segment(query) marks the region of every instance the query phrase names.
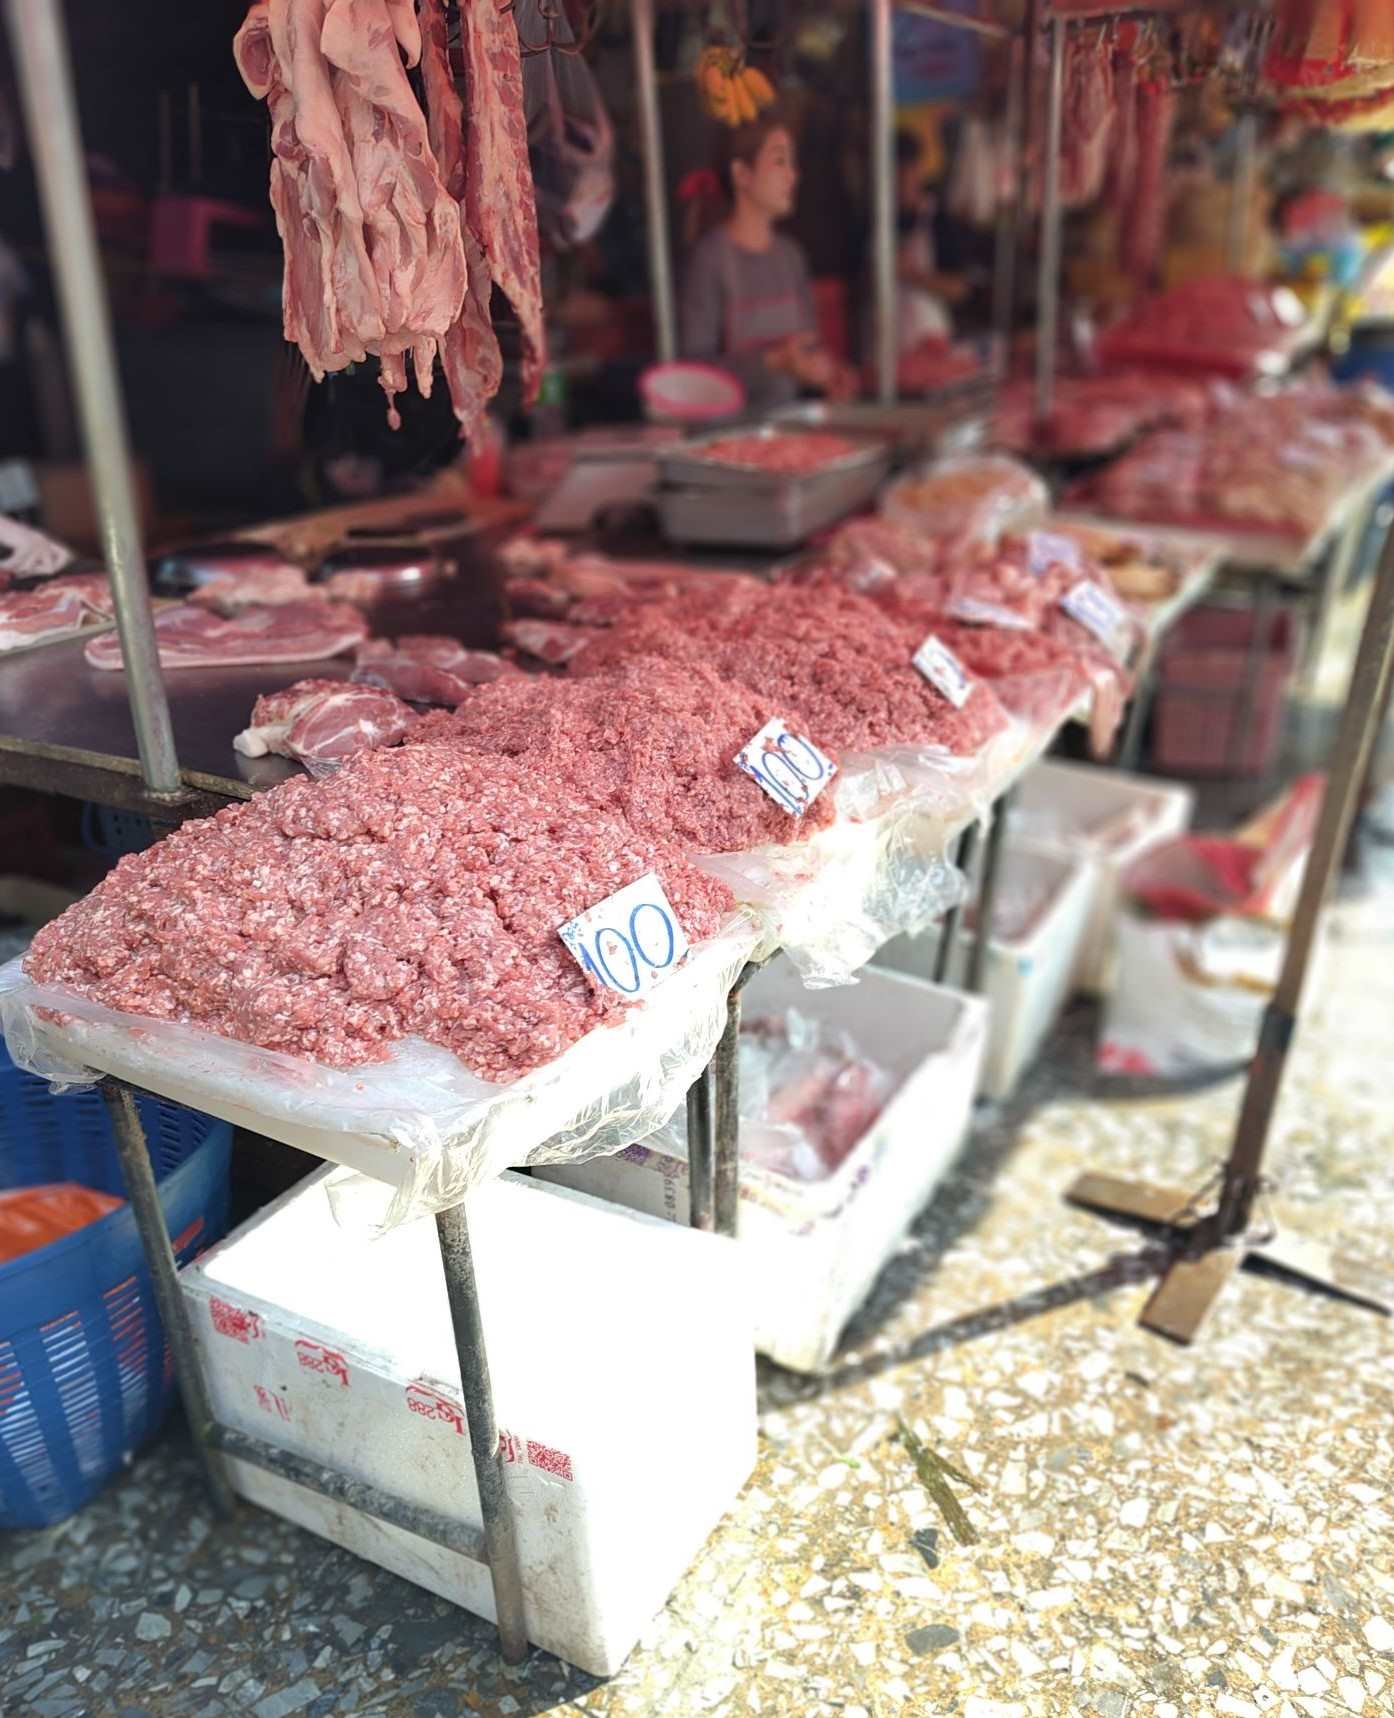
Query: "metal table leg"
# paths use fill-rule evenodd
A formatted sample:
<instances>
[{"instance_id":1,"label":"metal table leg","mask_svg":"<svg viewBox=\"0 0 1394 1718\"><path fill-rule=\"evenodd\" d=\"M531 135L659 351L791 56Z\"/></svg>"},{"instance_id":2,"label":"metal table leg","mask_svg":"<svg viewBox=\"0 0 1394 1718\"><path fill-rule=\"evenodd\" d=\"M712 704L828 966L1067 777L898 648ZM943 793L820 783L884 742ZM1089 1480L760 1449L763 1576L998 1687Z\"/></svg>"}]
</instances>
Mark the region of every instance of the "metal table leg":
<instances>
[{"instance_id":1,"label":"metal table leg","mask_svg":"<svg viewBox=\"0 0 1394 1718\"><path fill-rule=\"evenodd\" d=\"M465 1207L460 1204L437 1214L436 1223L461 1377L462 1392L482 1513L485 1545L493 1589L502 1657L509 1663L520 1663L527 1655L528 1647L521 1576L494 1407Z\"/></svg>"},{"instance_id":2,"label":"metal table leg","mask_svg":"<svg viewBox=\"0 0 1394 1718\"><path fill-rule=\"evenodd\" d=\"M714 1121L714 1162L713 1169L715 1228L717 1233L734 1237L738 1228L739 1187L739 1043L742 1007L741 994L742 978L732 990L728 999L726 1024L714 1057L715 1108Z\"/></svg>"},{"instance_id":3,"label":"metal table leg","mask_svg":"<svg viewBox=\"0 0 1394 1718\"><path fill-rule=\"evenodd\" d=\"M714 1174L714 1070L709 1063L688 1090L686 1104L686 1123L689 1171L689 1222L691 1227L710 1232L714 1227L715 1197Z\"/></svg>"},{"instance_id":4,"label":"metal table leg","mask_svg":"<svg viewBox=\"0 0 1394 1718\"><path fill-rule=\"evenodd\" d=\"M1337 600L1347 585L1371 517L1380 499L1375 495L1367 508L1356 509L1335 543L1325 557L1319 578L1314 579L1313 602L1310 636L1306 642L1300 684L1302 696L1310 702L1315 693L1322 658Z\"/></svg>"},{"instance_id":5,"label":"metal table leg","mask_svg":"<svg viewBox=\"0 0 1394 1718\"><path fill-rule=\"evenodd\" d=\"M975 934L969 958L965 988L971 994L981 993L987 951L990 940L1001 854L1008 816L1015 789L1010 789L999 800L993 810L980 879Z\"/></svg>"},{"instance_id":6,"label":"metal table leg","mask_svg":"<svg viewBox=\"0 0 1394 1718\"><path fill-rule=\"evenodd\" d=\"M1238 701L1230 704L1230 725L1225 761L1231 775L1240 775L1245 744L1253 718L1259 679L1269 642L1275 606L1272 584L1267 577L1260 577L1256 585L1252 625Z\"/></svg>"},{"instance_id":7,"label":"metal table leg","mask_svg":"<svg viewBox=\"0 0 1394 1718\"><path fill-rule=\"evenodd\" d=\"M206 1382L203 1377L188 1309L178 1284L175 1257L162 1210L143 1127L131 1088L113 1078L101 1081L102 1094L110 1116L122 1172L146 1260L190 1431L216 1508L224 1516L232 1515L236 1502L221 1459L212 1446L215 1422Z\"/></svg>"},{"instance_id":8,"label":"metal table leg","mask_svg":"<svg viewBox=\"0 0 1394 1718\"><path fill-rule=\"evenodd\" d=\"M943 920L934 968L934 981L940 984L947 983L951 964L957 941L962 912L962 902L949 909ZM966 877L971 873L978 837L978 826L976 822L969 825L960 837L954 852L953 863Z\"/></svg>"},{"instance_id":9,"label":"metal table leg","mask_svg":"<svg viewBox=\"0 0 1394 1718\"><path fill-rule=\"evenodd\" d=\"M1127 771L1136 771L1140 758L1143 735L1156 691L1156 651L1150 649L1147 658L1138 670L1123 733L1115 756L1115 767Z\"/></svg>"}]
</instances>

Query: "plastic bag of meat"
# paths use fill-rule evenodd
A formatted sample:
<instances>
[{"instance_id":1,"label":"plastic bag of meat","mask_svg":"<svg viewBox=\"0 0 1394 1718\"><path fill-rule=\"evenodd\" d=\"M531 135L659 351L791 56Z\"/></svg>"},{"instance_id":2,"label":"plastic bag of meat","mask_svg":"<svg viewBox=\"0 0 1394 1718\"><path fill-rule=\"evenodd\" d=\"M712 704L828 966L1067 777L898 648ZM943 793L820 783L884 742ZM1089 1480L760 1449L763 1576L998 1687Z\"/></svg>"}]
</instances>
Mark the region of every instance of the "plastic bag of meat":
<instances>
[{"instance_id":1,"label":"plastic bag of meat","mask_svg":"<svg viewBox=\"0 0 1394 1718\"><path fill-rule=\"evenodd\" d=\"M1024 530L1043 521L1050 504L1049 491L1041 478L1021 463L1001 455L961 455L940 460L920 472L908 474L887 487L881 501L881 512L890 521L937 538L991 545L1005 532Z\"/></svg>"},{"instance_id":2,"label":"plastic bag of meat","mask_svg":"<svg viewBox=\"0 0 1394 1718\"><path fill-rule=\"evenodd\" d=\"M611 1153L662 1124L716 1046L732 981L758 943L758 926L671 846L647 839L520 765L439 746L358 755L327 781L294 780L209 819L195 820L117 867L94 892L41 932L27 957L0 972L0 1018L15 1062L49 1079L81 1084L102 1069L368 1173L396 1188L388 1220L443 1208L507 1166ZM596 985L561 941L558 928L650 872L658 878L692 948L637 1004Z\"/></svg>"},{"instance_id":3,"label":"plastic bag of meat","mask_svg":"<svg viewBox=\"0 0 1394 1718\"><path fill-rule=\"evenodd\" d=\"M895 1077L858 1046L848 1032L792 1007L781 1014L743 1019L739 1047L740 1157L778 1175L803 1183L820 1182L836 1171L873 1125L895 1090ZM678 1110L660 1135L686 1150L686 1113Z\"/></svg>"}]
</instances>

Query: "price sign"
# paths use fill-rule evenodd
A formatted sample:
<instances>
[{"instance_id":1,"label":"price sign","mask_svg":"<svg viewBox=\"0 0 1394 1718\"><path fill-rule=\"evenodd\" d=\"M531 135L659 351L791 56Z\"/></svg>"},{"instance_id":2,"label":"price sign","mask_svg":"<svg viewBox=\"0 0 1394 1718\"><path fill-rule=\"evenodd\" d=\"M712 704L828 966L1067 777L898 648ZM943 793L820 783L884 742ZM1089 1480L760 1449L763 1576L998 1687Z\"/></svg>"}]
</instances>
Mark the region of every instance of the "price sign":
<instances>
[{"instance_id":1,"label":"price sign","mask_svg":"<svg viewBox=\"0 0 1394 1718\"><path fill-rule=\"evenodd\" d=\"M1127 653L1127 617L1117 602L1102 586L1091 580L1083 580L1071 587L1060 599L1061 608L1093 634L1110 650L1120 657Z\"/></svg>"},{"instance_id":2,"label":"price sign","mask_svg":"<svg viewBox=\"0 0 1394 1718\"><path fill-rule=\"evenodd\" d=\"M1057 532L1033 531L1027 537L1028 568L1034 577L1044 577L1052 568L1062 565L1075 574L1084 571L1078 542Z\"/></svg>"},{"instance_id":3,"label":"price sign","mask_svg":"<svg viewBox=\"0 0 1394 1718\"><path fill-rule=\"evenodd\" d=\"M575 959L597 983L631 999L644 995L685 957L690 945L656 874L650 872L559 927L558 934Z\"/></svg>"},{"instance_id":4,"label":"price sign","mask_svg":"<svg viewBox=\"0 0 1394 1718\"><path fill-rule=\"evenodd\" d=\"M972 691L972 682L955 654L932 633L921 645L912 658L913 666L957 709L963 709Z\"/></svg>"},{"instance_id":5,"label":"price sign","mask_svg":"<svg viewBox=\"0 0 1394 1718\"><path fill-rule=\"evenodd\" d=\"M755 780L780 807L795 816L801 816L836 773L837 766L810 741L790 730L781 718L774 718L765 724L736 756L735 764Z\"/></svg>"}]
</instances>

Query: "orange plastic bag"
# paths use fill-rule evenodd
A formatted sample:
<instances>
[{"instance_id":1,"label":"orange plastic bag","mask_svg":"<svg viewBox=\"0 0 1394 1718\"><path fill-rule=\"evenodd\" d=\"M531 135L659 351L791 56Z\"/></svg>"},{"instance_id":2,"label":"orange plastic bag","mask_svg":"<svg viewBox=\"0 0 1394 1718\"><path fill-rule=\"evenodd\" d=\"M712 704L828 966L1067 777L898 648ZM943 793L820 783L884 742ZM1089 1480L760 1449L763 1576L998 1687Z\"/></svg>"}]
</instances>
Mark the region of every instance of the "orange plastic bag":
<instances>
[{"instance_id":1,"label":"orange plastic bag","mask_svg":"<svg viewBox=\"0 0 1394 1718\"><path fill-rule=\"evenodd\" d=\"M63 1237L118 1208L124 1201L116 1197L71 1182L28 1187L0 1193L0 1265Z\"/></svg>"}]
</instances>

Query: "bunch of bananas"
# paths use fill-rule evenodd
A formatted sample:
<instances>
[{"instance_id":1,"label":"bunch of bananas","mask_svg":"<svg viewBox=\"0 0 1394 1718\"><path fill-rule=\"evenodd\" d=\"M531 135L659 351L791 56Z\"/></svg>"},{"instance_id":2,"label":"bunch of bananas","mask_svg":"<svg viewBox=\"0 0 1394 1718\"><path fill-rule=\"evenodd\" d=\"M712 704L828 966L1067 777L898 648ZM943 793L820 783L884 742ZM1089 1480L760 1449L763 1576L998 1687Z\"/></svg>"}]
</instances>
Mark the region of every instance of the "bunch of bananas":
<instances>
[{"instance_id":1,"label":"bunch of bananas","mask_svg":"<svg viewBox=\"0 0 1394 1718\"><path fill-rule=\"evenodd\" d=\"M727 47L707 46L699 58L696 74L698 87L704 109L713 119L733 127L753 121L761 110L772 104L776 98L774 89L767 77L756 68L742 65L736 53Z\"/></svg>"}]
</instances>

